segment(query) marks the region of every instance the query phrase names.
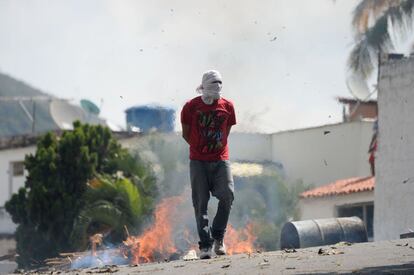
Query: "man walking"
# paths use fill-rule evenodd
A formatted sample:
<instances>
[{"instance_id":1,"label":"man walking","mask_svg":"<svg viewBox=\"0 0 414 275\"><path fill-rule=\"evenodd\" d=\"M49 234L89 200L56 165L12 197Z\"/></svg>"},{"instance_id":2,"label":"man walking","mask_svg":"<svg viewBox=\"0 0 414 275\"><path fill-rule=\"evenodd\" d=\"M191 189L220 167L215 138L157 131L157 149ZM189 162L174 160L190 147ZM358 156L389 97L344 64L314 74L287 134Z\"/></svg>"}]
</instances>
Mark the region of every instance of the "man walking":
<instances>
[{"instance_id":1,"label":"man walking","mask_svg":"<svg viewBox=\"0 0 414 275\"><path fill-rule=\"evenodd\" d=\"M236 124L235 112L232 102L221 97L222 79L219 72L212 70L204 73L201 84L197 89L201 96L196 97L186 103L181 111L181 120L183 137L190 146L190 176L192 192L192 198L199 237L200 259L211 259L213 243L215 254L224 256L226 252L223 241L233 199L234 185L230 167L227 141L232 125ZM217 211L210 229L207 211L210 193L219 200Z\"/></svg>"}]
</instances>

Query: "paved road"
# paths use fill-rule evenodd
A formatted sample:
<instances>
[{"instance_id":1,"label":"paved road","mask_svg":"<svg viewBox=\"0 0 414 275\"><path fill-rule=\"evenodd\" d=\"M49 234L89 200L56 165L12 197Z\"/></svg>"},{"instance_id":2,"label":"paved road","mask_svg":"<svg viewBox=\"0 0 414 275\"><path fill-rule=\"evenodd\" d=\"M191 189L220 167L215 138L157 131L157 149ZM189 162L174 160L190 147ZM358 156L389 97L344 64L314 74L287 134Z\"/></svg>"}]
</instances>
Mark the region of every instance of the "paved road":
<instances>
[{"instance_id":1,"label":"paved road","mask_svg":"<svg viewBox=\"0 0 414 275\"><path fill-rule=\"evenodd\" d=\"M205 274L290 274L330 274L334 273L349 274L414 274L414 239L404 239L402 240L388 241L372 243L354 244L349 246L345 244L332 246L310 248L287 252L279 251L228 256L207 260L185 261L175 261L164 263L145 264L140 266L115 266L100 268L77 270L63 272L69 274L113 273L124 274ZM48 274L52 274L49 269Z\"/></svg>"}]
</instances>

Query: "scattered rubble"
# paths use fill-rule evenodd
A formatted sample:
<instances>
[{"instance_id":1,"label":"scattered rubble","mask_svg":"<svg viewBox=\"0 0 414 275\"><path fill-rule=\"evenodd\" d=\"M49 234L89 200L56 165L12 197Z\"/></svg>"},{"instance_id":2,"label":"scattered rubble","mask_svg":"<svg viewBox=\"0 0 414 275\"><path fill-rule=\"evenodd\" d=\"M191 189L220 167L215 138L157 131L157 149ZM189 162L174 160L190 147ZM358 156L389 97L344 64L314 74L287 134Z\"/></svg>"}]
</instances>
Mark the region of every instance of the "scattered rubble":
<instances>
[{"instance_id":1,"label":"scattered rubble","mask_svg":"<svg viewBox=\"0 0 414 275\"><path fill-rule=\"evenodd\" d=\"M197 260L198 258L195 250L190 250L184 257L183 255L183 260L186 261Z\"/></svg>"},{"instance_id":2,"label":"scattered rubble","mask_svg":"<svg viewBox=\"0 0 414 275\"><path fill-rule=\"evenodd\" d=\"M294 248L288 249L287 248L283 250L285 253L295 253L298 251Z\"/></svg>"},{"instance_id":3,"label":"scattered rubble","mask_svg":"<svg viewBox=\"0 0 414 275\"><path fill-rule=\"evenodd\" d=\"M342 251L337 250L334 246L332 249L328 249L320 248L318 251L318 255L324 255L322 256L329 255L335 255L344 254L344 252Z\"/></svg>"},{"instance_id":4,"label":"scattered rubble","mask_svg":"<svg viewBox=\"0 0 414 275\"><path fill-rule=\"evenodd\" d=\"M353 245L353 243L344 241L340 242L334 245L337 246L349 246Z\"/></svg>"}]
</instances>

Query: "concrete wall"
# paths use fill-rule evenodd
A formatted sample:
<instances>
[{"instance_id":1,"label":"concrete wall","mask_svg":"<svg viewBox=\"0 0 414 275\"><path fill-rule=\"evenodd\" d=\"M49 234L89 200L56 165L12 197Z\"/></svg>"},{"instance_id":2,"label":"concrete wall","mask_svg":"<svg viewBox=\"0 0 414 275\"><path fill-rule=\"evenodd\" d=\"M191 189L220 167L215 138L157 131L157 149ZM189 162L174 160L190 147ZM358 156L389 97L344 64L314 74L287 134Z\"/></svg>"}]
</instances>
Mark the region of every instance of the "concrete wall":
<instances>
[{"instance_id":1,"label":"concrete wall","mask_svg":"<svg viewBox=\"0 0 414 275\"><path fill-rule=\"evenodd\" d=\"M276 133L272 134L231 132L229 139L230 160L237 161L264 162L271 161L282 163L287 177L293 180L301 179L306 183L318 186L340 179L359 176L370 176L370 171L368 160L368 148L372 135L373 122L365 121L354 121L356 122L343 123ZM184 147L183 151L187 152L187 145L179 133L163 135L176 146ZM130 147L140 138L133 138L120 141L123 146Z\"/></svg>"},{"instance_id":2,"label":"concrete wall","mask_svg":"<svg viewBox=\"0 0 414 275\"><path fill-rule=\"evenodd\" d=\"M351 121L358 121L362 119L367 118L376 119L378 113L378 109L376 104L370 103L360 103L357 107L357 102L354 103L349 105L348 112L348 119Z\"/></svg>"},{"instance_id":3,"label":"concrete wall","mask_svg":"<svg viewBox=\"0 0 414 275\"><path fill-rule=\"evenodd\" d=\"M254 162L272 161L272 136L267 134L253 133L242 133L236 132L230 134L229 141L229 147L230 155L232 160L246 160Z\"/></svg>"},{"instance_id":4,"label":"concrete wall","mask_svg":"<svg viewBox=\"0 0 414 275\"><path fill-rule=\"evenodd\" d=\"M16 249L16 243L14 239L6 239L2 238L4 239L0 239L0 256L1 256L14 253ZM4 261L0 261L0 274L10 274L14 273L14 270L16 270L17 266L16 262L7 260L2 260Z\"/></svg>"},{"instance_id":5,"label":"concrete wall","mask_svg":"<svg viewBox=\"0 0 414 275\"><path fill-rule=\"evenodd\" d=\"M35 152L35 146L29 146L31 147L17 148L4 150L0 150L0 186L1 190L0 195L0 207L4 206L4 204L10 197L11 193L17 192L20 187L24 186L25 176L16 176L18 177L11 176L9 172L11 163L13 162L24 161L26 154L33 153Z\"/></svg>"},{"instance_id":6,"label":"concrete wall","mask_svg":"<svg viewBox=\"0 0 414 275\"><path fill-rule=\"evenodd\" d=\"M400 234L414 229L414 217L413 213L414 201L414 58L409 59L391 60L381 66L378 100L379 114L379 128L378 151L376 162L375 214L374 223L376 240L397 239Z\"/></svg>"},{"instance_id":7,"label":"concrete wall","mask_svg":"<svg viewBox=\"0 0 414 275\"><path fill-rule=\"evenodd\" d=\"M372 130L373 122L363 121L354 121L356 122L343 123L311 128L276 133L272 135L272 160L283 164L287 176L292 179L301 179L307 184L312 184L316 186L324 185L336 180L353 177L362 177L370 175L370 169L368 161L368 149L372 134Z\"/></svg>"},{"instance_id":8,"label":"concrete wall","mask_svg":"<svg viewBox=\"0 0 414 275\"><path fill-rule=\"evenodd\" d=\"M17 192L19 188L24 186L25 176L18 176L16 177L11 175L10 167L12 162L24 161L25 155L31 153L35 152L35 146L29 146L31 147L17 148L5 150L0 150L0 234L9 234L14 233L15 227L10 218L4 207L5 202L11 197L11 194Z\"/></svg>"},{"instance_id":9,"label":"concrete wall","mask_svg":"<svg viewBox=\"0 0 414 275\"><path fill-rule=\"evenodd\" d=\"M276 133L271 134L232 132L229 139L230 160L237 161L264 162L269 161L279 162L283 165L287 177L293 180L301 179L306 183L318 186L340 179L359 176L370 176L370 171L368 160L368 148L372 135L373 122L367 121L354 121L356 122L343 123ZM181 133L163 134L174 146L181 146L186 152L188 146L182 138ZM121 144L126 147L134 146L140 137L120 140Z\"/></svg>"},{"instance_id":10,"label":"concrete wall","mask_svg":"<svg viewBox=\"0 0 414 275\"><path fill-rule=\"evenodd\" d=\"M301 219L304 220L310 219L329 218L336 217L336 207L345 205L350 204L373 202L374 200L374 192L370 191L364 192L350 194L346 195L332 196L317 198L312 198L300 199L300 203Z\"/></svg>"}]
</instances>

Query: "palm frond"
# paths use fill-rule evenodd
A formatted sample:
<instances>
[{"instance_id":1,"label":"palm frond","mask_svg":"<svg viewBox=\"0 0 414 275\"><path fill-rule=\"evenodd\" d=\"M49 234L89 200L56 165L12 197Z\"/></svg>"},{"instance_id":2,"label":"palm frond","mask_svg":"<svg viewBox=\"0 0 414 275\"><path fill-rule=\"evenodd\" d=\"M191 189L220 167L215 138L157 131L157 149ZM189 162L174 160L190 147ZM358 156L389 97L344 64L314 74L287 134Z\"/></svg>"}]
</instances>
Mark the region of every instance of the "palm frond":
<instances>
[{"instance_id":1,"label":"palm frond","mask_svg":"<svg viewBox=\"0 0 414 275\"><path fill-rule=\"evenodd\" d=\"M377 22L372 28L368 29L364 35L362 35L360 39L353 48L351 52L350 56L348 60L348 65L351 70L364 76L364 78L368 78L376 66L378 61L377 56L380 51L386 51L391 49L392 45L390 37L388 31L388 21L386 16L380 18Z\"/></svg>"},{"instance_id":2,"label":"palm frond","mask_svg":"<svg viewBox=\"0 0 414 275\"><path fill-rule=\"evenodd\" d=\"M365 32L369 29L371 23L375 22L375 20L381 16L388 8L397 6L401 4L401 0L363 0L356 6L353 12L353 17L352 24L357 35L361 34Z\"/></svg>"},{"instance_id":3,"label":"palm frond","mask_svg":"<svg viewBox=\"0 0 414 275\"><path fill-rule=\"evenodd\" d=\"M356 37L357 42L351 51L348 61L348 67L354 72L362 74L367 79L377 65L379 52L388 52L394 49L395 46L392 41L389 31L392 27L392 31L399 34L404 37L411 31L412 15L414 4L414 0L408 0L400 3L400 6L391 6L378 18L373 26L367 29L364 33L360 34Z\"/></svg>"},{"instance_id":4,"label":"palm frond","mask_svg":"<svg viewBox=\"0 0 414 275\"><path fill-rule=\"evenodd\" d=\"M119 191L124 193L124 194L128 199L128 205L131 212L132 216L138 217L138 216L142 215L142 199L138 189L129 179L123 178L122 179L118 179L115 183L117 188Z\"/></svg>"},{"instance_id":5,"label":"palm frond","mask_svg":"<svg viewBox=\"0 0 414 275\"><path fill-rule=\"evenodd\" d=\"M114 230L122 230L122 226L126 224L127 220L121 209L117 207L112 203L104 200L100 200L93 203L89 205L82 210L77 218L74 223L71 238L74 247L85 249L89 242L88 237L91 232L87 232L92 224L98 224Z\"/></svg>"},{"instance_id":6,"label":"palm frond","mask_svg":"<svg viewBox=\"0 0 414 275\"><path fill-rule=\"evenodd\" d=\"M407 1L402 2L398 10L392 10L389 15L391 21L394 27L394 30L399 32L401 35L406 36L412 31L413 15L414 4L414 0L405 0Z\"/></svg>"},{"instance_id":7,"label":"palm frond","mask_svg":"<svg viewBox=\"0 0 414 275\"><path fill-rule=\"evenodd\" d=\"M142 197L139 190L135 184L126 178L114 179L107 176L97 175L97 177L91 181L83 197L85 203L74 223L71 238L76 247L85 248L88 242L88 235L94 232L89 232L92 227L98 227L94 231L105 228L111 232L115 232L119 235L122 234L124 225L132 229L139 224L142 217L145 202Z\"/></svg>"}]
</instances>

